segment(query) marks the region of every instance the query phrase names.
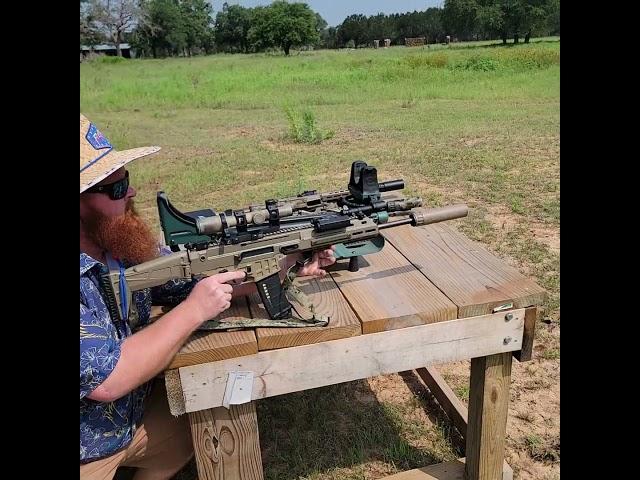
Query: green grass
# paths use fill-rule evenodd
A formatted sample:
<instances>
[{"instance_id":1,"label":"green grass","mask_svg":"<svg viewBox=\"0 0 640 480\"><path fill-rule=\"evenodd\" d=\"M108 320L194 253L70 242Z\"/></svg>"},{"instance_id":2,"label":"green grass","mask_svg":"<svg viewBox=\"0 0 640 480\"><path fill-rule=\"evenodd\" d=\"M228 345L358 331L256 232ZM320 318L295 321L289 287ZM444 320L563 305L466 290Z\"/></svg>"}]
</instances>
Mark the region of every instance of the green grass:
<instances>
[{"instance_id":1,"label":"green grass","mask_svg":"<svg viewBox=\"0 0 640 480\"><path fill-rule=\"evenodd\" d=\"M469 399L470 388L467 384L456 387L454 391L457 397L462 400L468 403Z\"/></svg>"},{"instance_id":2,"label":"green grass","mask_svg":"<svg viewBox=\"0 0 640 480\"><path fill-rule=\"evenodd\" d=\"M419 422L404 422L406 414L416 408L411 402L398 404L377 401L365 381L321 388L266 400L258 403L258 415L266 478L278 479L282 478L335 479L359 478L361 472L358 467L368 462L380 462L391 473L455 458L456 453L449 444L446 432L437 426L429 426ZM428 447L418 448L419 441L426 438L431 440Z\"/></svg>"},{"instance_id":3,"label":"green grass","mask_svg":"<svg viewBox=\"0 0 640 480\"><path fill-rule=\"evenodd\" d=\"M559 224L558 136L559 110L559 64L522 68L510 60L497 70L487 72L423 66L412 68L406 59L444 54L393 47L383 51L315 52L291 58L256 55L225 55L187 59L131 61L126 63L81 65L81 110L102 125L118 148L148 143L161 143L165 151L153 160L138 163L138 180L162 184L170 195L177 195L197 207L204 195L229 207L226 191L234 191L237 204L269 194L294 193L300 187L333 188L344 183L352 160L362 158L377 165L382 175L405 178L410 188L427 196L426 186L450 188L488 203L505 203L517 214ZM287 139L288 120L282 109L286 106L310 112L318 128L335 134L320 146L291 147ZM558 42L489 49L484 53L469 48L446 51L454 66L477 56L519 58L559 56ZM239 182L246 188L231 188ZM533 168L541 171L531 176Z\"/></svg>"},{"instance_id":4,"label":"green grass","mask_svg":"<svg viewBox=\"0 0 640 480\"><path fill-rule=\"evenodd\" d=\"M455 223L459 229L517 267L549 291L546 316L559 319L559 253L536 230L558 235L560 219L559 196L559 41L547 40L526 45L458 44L449 47L373 49L305 52L289 57L259 54L81 63L81 111L96 123L118 149L147 145L162 145L161 152L130 166L140 212L157 227L155 192L163 189L175 205L182 210L205 208L228 209L276 196L293 195L308 189L331 190L347 186L351 161L362 160L378 167L379 180L405 178L407 195L421 195L429 207L464 201L470 206L470 216ZM444 423L428 427L413 414L421 405L357 400L362 381L258 401L258 415L266 478L329 480L376 478L395 472L455 457ZM294 140L285 110L307 113L307 132L333 132L319 143ZM531 456L546 461L556 452L554 444L540 450L534 440L528 445ZM549 343L543 358L558 362L558 344ZM192 464L179 478L192 480L196 472ZM539 340L553 342L538 324ZM301 135L305 122L301 115L297 120Z\"/></svg>"},{"instance_id":5,"label":"green grass","mask_svg":"<svg viewBox=\"0 0 640 480\"><path fill-rule=\"evenodd\" d=\"M559 440L544 438L536 434L530 434L525 437L525 444L532 458L545 462L557 462L560 458L560 447Z\"/></svg>"},{"instance_id":6,"label":"green grass","mask_svg":"<svg viewBox=\"0 0 640 480\"><path fill-rule=\"evenodd\" d=\"M548 360L556 360L560 358L560 354L559 349L555 348L550 348L552 349L547 349L542 353L542 357Z\"/></svg>"},{"instance_id":7,"label":"green grass","mask_svg":"<svg viewBox=\"0 0 640 480\"><path fill-rule=\"evenodd\" d=\"M520 45L509 48L455 49L434 51L399 47L381 50L333 51L308 52L291 58L261 54L249 55L222 55L162 60L136 60L116 63L92 62L81 64L81 107L85 112L141 109L192 108L249 110L270 108L281 105L284 99L293 104L320 105L369 104L373 101L398 99L406 88L417 98L430 99L440 98L457 99L521 99L535 97L542 99L557 96L557 75L544 75L541 71L559 65L559 42L547 44ZM530 76L547 78L531 82ZM482 70L489 64L495 66L489 71Z\"/></svg>"}]
</instances>

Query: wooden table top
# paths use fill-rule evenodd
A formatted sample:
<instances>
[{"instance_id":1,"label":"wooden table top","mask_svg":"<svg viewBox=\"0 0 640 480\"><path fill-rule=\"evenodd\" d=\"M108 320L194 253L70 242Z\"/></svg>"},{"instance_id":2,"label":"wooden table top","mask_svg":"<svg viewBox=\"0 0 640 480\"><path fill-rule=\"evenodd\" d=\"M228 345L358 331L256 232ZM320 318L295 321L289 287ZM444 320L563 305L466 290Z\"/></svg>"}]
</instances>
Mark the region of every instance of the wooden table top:
<instances>
[{"instance_id":1,"label":"wooden table top","mask_svg":"<svg viewBox=\"0 0 640 480\"><path fill-rule=\"evenodd\" d=\"M496 307L512 304L512 309L540 305L545 301L546 291L490 252L480 244L469 239L447 224L434 224L422 227L406 226L385 230L386 245L381 252L361 258L359 272L348 272L348 261L342 260L328 270L330 274L323 279L301 278L297 280L302 290L312 299L317 310L330 316L330 324L325 327L293 328L270 328L225 332L197 332L182 348L168 368L169 369L254 354L259 351L303 345L359 335L492 313ZM257 293L253 296L234 299L232 307L221 315L231 321L235 318L266 317ZM154 307L154 317L162 313L160 307Z\"/></svg>"}]
</instances>

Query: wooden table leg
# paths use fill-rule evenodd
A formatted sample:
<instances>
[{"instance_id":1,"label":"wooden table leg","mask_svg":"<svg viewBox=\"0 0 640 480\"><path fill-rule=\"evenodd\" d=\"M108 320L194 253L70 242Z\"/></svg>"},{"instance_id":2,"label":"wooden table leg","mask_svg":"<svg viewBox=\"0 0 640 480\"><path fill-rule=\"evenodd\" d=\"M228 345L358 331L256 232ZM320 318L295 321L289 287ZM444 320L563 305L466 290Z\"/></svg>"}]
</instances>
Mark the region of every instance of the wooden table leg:
<instances>
[{"instance_id":1,"label":"wooden table leg","mask_svg":"<svg viewBox=\"0 0 640 480\"><path fill-rule=\"evenodd\" d=\"M199 480L263 480L263 473L258 431L255 402L251 402L241 405L233 405L228 409L220 407L189 413L190 422Z\"/></svg>"},{"instance_id":2,"label":"wooden table leg","mask_svg":"<svg viewBox=\"0 0 640 480\"><path fill-rule=\"evenodd\" d=\"M509 389L512 360L512 353L503 353L479 358L473 358L471 362L470 392L466 448L466 456L465 479L470 480L501 480L503 476L504 447L509 396Z\"/></svg>"},{"instance_id":3,"label":"wooden table leg","mask_svg":"<svg viewBox=\"0 0 640 480\"><path fill-rule=\"evenodd\" d=\"M535 327L537 318L540 310L536 307L527 307L525 313L525 320L522 344L522 349L518 351L513 351L513 356L520 362L530 361L533 357L533 349L535 334Z\"/></svg>"}]
</instances>

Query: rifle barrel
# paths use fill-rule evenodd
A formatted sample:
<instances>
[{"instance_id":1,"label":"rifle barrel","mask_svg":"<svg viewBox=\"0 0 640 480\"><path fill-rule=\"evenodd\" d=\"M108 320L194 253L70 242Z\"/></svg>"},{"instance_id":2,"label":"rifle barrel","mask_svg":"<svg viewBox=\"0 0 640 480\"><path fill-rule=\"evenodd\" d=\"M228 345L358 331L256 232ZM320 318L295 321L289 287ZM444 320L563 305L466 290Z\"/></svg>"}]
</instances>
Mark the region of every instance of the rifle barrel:
<instances>
[{"instance_id":1,"label":"rifle barrel","mask_svg":"<svg viewBox=\"0 0 640 480\"><path fill-rule=\"evenodd\" d=\"M458 204L449 206L427 209L417 208L410 212L410 218L378 225L379 229L383 229L406 224L410 224L414 226L420 226L466 217L468 213L468 207L464 204Z\"/></svg>"},{"instance_id":2,"label":"rifle barrel","mask_svg":"<svg viewBox=\"0 0 640 480\"><path fill-rule=\"evenodd\" d=\"M396 180L395 180L384 182L380 182L379 185L379 191L382 192L390 191L395 190L400 190L405 188L404 180L400 179Z\"/></svg>"}]
</instances>

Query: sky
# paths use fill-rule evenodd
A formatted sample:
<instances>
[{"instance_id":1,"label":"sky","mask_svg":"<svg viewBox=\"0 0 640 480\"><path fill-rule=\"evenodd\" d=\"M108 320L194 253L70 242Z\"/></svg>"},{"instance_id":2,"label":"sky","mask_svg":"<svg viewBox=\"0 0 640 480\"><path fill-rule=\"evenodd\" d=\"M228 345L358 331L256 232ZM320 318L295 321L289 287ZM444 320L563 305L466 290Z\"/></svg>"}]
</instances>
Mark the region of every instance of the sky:
<instances>
[{"instance_id":1,"label":"sky","mask_svg":"<svg viewBox=\"0 0 640 480\"><path fill-rule=\"evenodd\" d=\"M352 14L363 14L367 16L383 13L387 14L396 13L401 13L417 11L423 11L430 7L442 7L444 0L299 0L308 4L312 10L319 13L329 26L337 26L348 16ZM269 0L227 0L228 5L237 4L246 7L254 7L260 5L267 5L272 2ZM214 13L214 17L217 12L221 10L224 0L215 0L212 2Z\"/></svg>"}]
</instances>

